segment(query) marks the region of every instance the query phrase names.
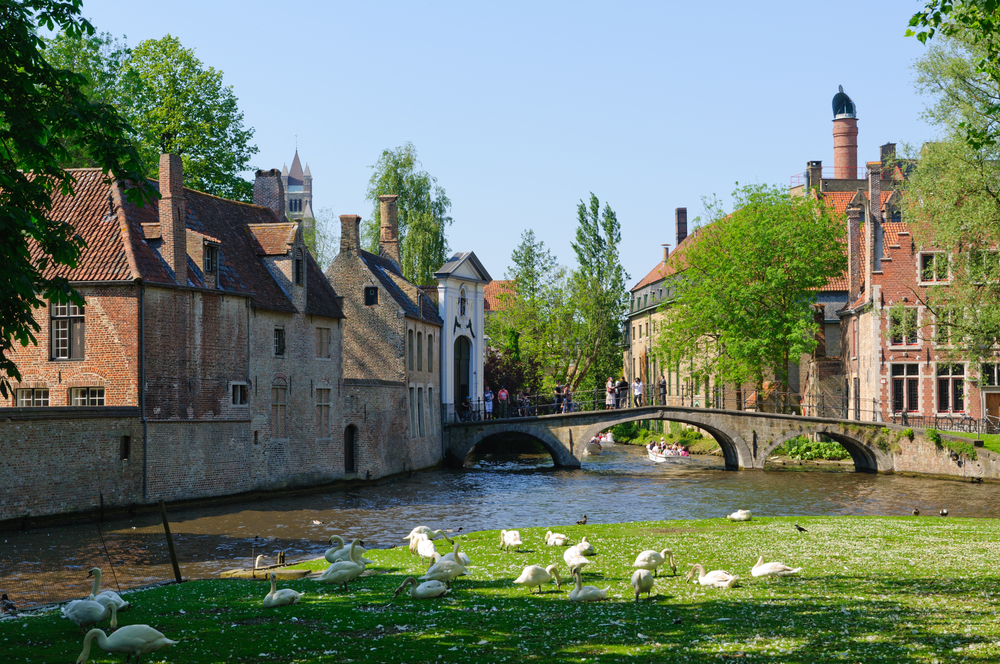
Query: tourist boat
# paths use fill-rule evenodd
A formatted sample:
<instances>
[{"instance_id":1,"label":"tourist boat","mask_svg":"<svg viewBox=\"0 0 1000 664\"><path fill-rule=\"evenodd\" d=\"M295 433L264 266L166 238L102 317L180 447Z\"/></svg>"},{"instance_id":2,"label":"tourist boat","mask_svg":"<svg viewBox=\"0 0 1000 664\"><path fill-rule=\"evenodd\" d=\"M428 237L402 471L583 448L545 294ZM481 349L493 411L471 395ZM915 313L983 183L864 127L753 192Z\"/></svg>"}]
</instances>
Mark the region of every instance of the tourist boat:
<instances>
[{"instance_id":1,"label":"tourist boat","mask_svg":"<svg viewBox=\"0 0 1000 664\"><path fill-rule=\"evenodd\" d=\"M671 455L661 454L647 449L648 459L657 463L676 462L690 460L690 456Z\"/></svg>"},{"instance_id":2,"label":"tourist boat","mask_svg":"<svg viewBox=\"0 0 1000 664\"><path fill-rule=\"evenodd\" d=\"M589 455L600 455L603 450L603 446L598 442L591 441L586 444L585 452Z\"/></svg>"}]
</instances>

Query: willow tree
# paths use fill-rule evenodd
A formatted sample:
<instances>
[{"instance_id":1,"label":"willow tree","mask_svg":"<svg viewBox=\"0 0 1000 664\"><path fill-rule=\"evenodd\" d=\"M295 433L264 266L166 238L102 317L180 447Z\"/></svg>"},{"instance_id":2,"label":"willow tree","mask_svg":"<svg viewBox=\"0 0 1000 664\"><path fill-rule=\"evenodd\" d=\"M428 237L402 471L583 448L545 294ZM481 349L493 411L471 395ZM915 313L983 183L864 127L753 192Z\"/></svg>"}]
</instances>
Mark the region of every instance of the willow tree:
<instances>
[{"instance_id":1,"label":"willow tree","mask_svg":"<svg viewBox=\"0 0 1000 664\"><path fill-rule=\"evenodd\" d=\"M711 375L724 382L761 384L772 378L787 392L790 363L815 349L817 328L812 315L817 291L832 278L842 276L846 269L845 230L843 221L832 219L825 206L811 198L792 198L782 188L760 185L739 187L733 194L734 210L728 213L718 201L706 201L709 223L696 231L676 260L680 268L672 284L675 299L662 306L667 320L656 340L659 356L688 359L697 375Z\"/></svg>"}]
</instances>

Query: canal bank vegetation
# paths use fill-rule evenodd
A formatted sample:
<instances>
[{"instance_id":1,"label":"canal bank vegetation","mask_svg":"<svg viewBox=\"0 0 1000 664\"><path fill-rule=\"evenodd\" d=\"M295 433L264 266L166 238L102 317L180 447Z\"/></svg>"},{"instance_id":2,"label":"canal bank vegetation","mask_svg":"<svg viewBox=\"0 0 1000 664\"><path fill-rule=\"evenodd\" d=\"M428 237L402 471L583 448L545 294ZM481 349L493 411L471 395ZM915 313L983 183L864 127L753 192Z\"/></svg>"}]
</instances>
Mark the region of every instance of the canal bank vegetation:
<instances>
[{"instance_id":1,"label":"canal bank vegetation","mask_svg":"<svg viewBox=\"0 0 1000 664\"><path fill-rule=\"evenodd\" d=\"M575 543L585 534L597 550L583 576L585 584L610 588L605 602L570 603L567 586L544 585L540 594L511 583L527 564L557 565L565 578L564 547L548 547L542 541L547 528L523 528L520 550L500 551L497 531L469 533L455 538L472 560L468 576L455 580L448 596L430 601L392 595L407 576L419 576L427 566L404 547L365 553L375 563L345 591L306 579L278 583L305 593L300 604L273 609L261 606L269 584L251 580L197 581L124 594L133 607L119 614L119 625L149 624L180 643L143 660L194 663L239 662L582 662L714 662L731 659L765 662L837 661L864 662L996 662L1000 657L996 555L1000 521L929 517L845 517L755 518L745 523L728 522L723 515L742 505L720 505L717 519L578 526L551 525ZM82 649L83 637L75 626L54 611L0 621L5 662L73 662ZM678 577L661 569L650 598L636 602L629 581L638 552L671 548L678 561ZM739 586L725 591L684 582L683 575L694 562L740 575ZM800 575L772 580L750 577L750 569L759 556L803 569ZM93 649L91 662L120 662L122 658ZM321 559L299 567L325 569ZM441 539L436 543L441 553L451 548Z\"/></svg>"},{"instance_id":2,"label":"canal bank vegetation","mask_svg":"<svg viewBox=\"0 0 1000 664\"><path fill-rule=\"evenodd\" d=\"M678 443L689 448L689 452L693 454L708 454L722 456L722 451L716 440L710 436L706 436L700 431L688 428L676 422L640 421L642 422L630 422L616 425L610 429L616 443L645 446L652 442L659 442L661 439L668 444Z\"/></svg>"}]
</instances>

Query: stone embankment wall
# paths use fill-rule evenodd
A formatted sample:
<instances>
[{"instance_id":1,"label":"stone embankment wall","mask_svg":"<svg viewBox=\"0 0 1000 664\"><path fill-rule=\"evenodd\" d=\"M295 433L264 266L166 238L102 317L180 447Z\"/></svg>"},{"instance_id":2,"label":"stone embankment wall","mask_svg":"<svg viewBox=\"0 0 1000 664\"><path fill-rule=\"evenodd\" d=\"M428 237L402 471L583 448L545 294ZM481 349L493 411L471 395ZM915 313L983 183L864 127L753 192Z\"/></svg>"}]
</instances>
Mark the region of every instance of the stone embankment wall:
<instances>
[{"instance_id":1,"label":"stone embankment wall","mask_svg":"<svg viewBox=\"0 0 1000 664\"><path fill-rule=\"evenodd\" d=\"M943 445L937 445L924 430L915 430L913 441L903 436L899 441L899 452L893 449L895 472L906 474L925 475L944 477L956 477L973 481L1000 481L1000 455L982 447L975 447L975 459L954 449L949 449L948 444L953 443L960 449L973 445L973 439L940 433Z\"/></svg>"}]
</instances>

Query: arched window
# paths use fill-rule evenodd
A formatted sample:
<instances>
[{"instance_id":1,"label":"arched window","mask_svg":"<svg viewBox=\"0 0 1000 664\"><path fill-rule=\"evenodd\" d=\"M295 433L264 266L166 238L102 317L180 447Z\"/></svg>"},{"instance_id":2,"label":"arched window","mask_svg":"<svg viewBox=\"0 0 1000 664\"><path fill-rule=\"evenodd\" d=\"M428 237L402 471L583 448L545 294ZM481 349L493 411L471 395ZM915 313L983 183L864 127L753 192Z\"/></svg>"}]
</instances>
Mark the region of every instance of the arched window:
<instances>
[{"instance_id":1,"label":"arched window","mask_svg":"<svg viewBox=\"0 0 1000 664\"><path fill-rule=\"evenodd\" d=\"M434 352L433 345L434 339L433 334L427 334L427 372L433 372L433 360Z\"/></svg>"},{"instance_id":2,"label":"arched window","mask_svg":"<svg viewBox=\"0 0 1000 664\"><path fill-rule=\"evenodd\" d=\"M297 249L294 264L294 281L296 285L304 285L304 261L302 251L301 249Z\"/></svg>"},{"instance_id":3,"label":"arched window","mask_svg":"<svg viewBox=\"0 0 1000 664\"><path fill-rule=\"evenodd\" d=\"M422 371L423 367L423 336L422 332L417 332L416 337L416 371Z\"/></svg>"},{"instance_id":4,"label":"arched window","mask_svg":"<svg viewBox=\"0 0 1000 664\"><path fill-rule=\"evenodd\" d=\"M460 312L460 316L466 316L467 304L466 290L462 286L460 293L460 300L459 304Z\"/></svg>"},{"instance_id":5,"label":"arched window","mask_svg":"<svg viewBox=\"0 0 1000 664\"><path fill-rule=\"evenodd\" d=\"M414 331L410 329L407 336L407 348L408 354L407 365L409 370L414 370Z\"/></svg>"}]
</instances>

